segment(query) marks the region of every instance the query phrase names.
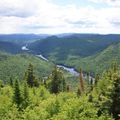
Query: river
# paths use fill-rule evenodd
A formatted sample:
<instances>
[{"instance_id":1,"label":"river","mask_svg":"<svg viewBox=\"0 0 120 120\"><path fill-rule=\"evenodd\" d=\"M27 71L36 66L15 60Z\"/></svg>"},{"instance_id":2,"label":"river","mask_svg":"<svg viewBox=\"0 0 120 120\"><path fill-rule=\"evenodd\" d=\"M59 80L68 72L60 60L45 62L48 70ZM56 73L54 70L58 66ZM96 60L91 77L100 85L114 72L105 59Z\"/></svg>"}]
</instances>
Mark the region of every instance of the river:
<instances>
[{"instance_id":1,"label":"river","mask_svg":"<svg viewBox=\"0 0 120 120\"><path fill-rule=\"evenodd\" d=\"M72 75L75 76L79 76L79 72L76 71L75 68L71 67L68 67L64 65L57 65L58 68L61 68L67 71ZM38 57L48 62L49 60L42 55L41 54L39 55L35 55ZM92 78L93 81L93 83L95 79L93 79L95 78L89 75L89 82L90 82ZM88 77L86 73L83 73L83 78L86 79L88 78L86 77Z\"/></svg>"},{"instance_id":2,"label":"river","mask_svg":"<svg viewBox=\"0 0 120 120\"><path fill-rule=\"evenodd\" d=\"M64 65L57 65L58 68L61 68L67 71L72 75L75 76L79 76L79 72L76 71L75 68L71 67L68 67ZM44 60L45 61L49 62L49 60L41 54L37 55L36 56ZM27 45L24 46L23 45L21 49L24 51L28 51L29 49L28 50ZM85 74L83 74L83 76L86 80L87 75ZM89 76L89 79L95 79L91 76Z\"/></svg>"},{"instance_id":3,"label":"river","mask_svg":"<svg viewBox=\"0 0 120 120\"><path fill-rule=\"evenodd\" d=\"M58 68L61 68L67 71L71 74L75 76L78 76L79 74L75 69L71 67L67 67L64 65L57 65ZM46 61L50 61L42 55L41 54L39 55L35 55L38 57Z\"/></svg>"},{"instance_id":4,"label":"river","mask_svg":"<svg viewBox=\"0 0 120 120\"><path fill-rule=\"evenodd\" d=\"M63 65L57 65L57 67L62 68L67 71L71 74L75 76L78 76L79 74L75 69L71 67L67 67Z\"/></svg>"}]
</instances>

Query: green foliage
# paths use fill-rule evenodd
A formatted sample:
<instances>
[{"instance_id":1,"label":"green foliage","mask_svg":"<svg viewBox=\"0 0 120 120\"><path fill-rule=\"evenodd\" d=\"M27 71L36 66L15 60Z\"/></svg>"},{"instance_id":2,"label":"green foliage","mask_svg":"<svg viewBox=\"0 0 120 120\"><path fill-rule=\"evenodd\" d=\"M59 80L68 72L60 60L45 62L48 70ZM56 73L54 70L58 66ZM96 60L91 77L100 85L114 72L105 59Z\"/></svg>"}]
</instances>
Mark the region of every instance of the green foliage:
<instances>
[{"instance_id":1,"label":"green foliage","mask_svg":"<svg viewBox=\"0 0 120 120\"><path fill-rule=\"evenodd\" d=\"M90 56L99 52L107 47L109 45L114 43L112 42L116 42L120 40L120 36L114 35L104 35L82 34L72 34L74 35L70 35L63 37L51 36L45 39L38 41L36 41L28 46L30 50L32 50L36 53L42 53L46 56L48 56L52 59L51 60L59 61L66 60L68 55L75 56L82 56L80 57Z\"/></svg>"},{"instance_id":2,"label":"green foliage","mask_svg":"<svg viewBox=\"0 0 120 120\"><path fill-rule=\"evenodd\" d=\"M0 79L4 81L5 83L9 81L11 76L12 76L13 81L16 76L21 80L25 79L23 77L26 71L26 68L28 68L30 62L34 67L35 73L36 78L39 78L47 76L51 73L51 69L53 66L53 64L49 62L49 63L35 56L28 54L23 54L11 55L6 53L0 52Z\"/></svg>"},{"instance_id":3,"label":"green foliage","mask_svg":"<svg viewBox=\"0 0 120 120\"><path fill-rule=\"evenodd\" d=\"M28 84L21 85L21 87L25 88L23 89L25 92L23 92L24 100L29 97L30 102L28 103L27 107L24 108L24 110L20 111L16 105L12 104L12 97L14 93L14 88L9 87L11 86L6 86L3 88L2 89L0 96L1 101L0 102L0 114L1 120L81 120L79 119L86 120L113 120L111 117L106 114L102 114L99 118L97 114L98 109L99 108L95 107L94 102L88 102L88 96L84 95L83 95L79 97L74 93L70 92L68 93L64 92L57 94L57 96L53 94L51 94L42 86L38 88L29 88L28 87L26 91L26 85ZM29 91L29 95L28 96L28 92L26 92L28 90ZM33 89L34 89L34 93L33 94Z\"/></svg>"},{"instance_id":4,"label":"green foliage","mask_svg":"<svg viewBox=\"0 0 120 120\"><path fill-rule=\"evenodd\" d=\"M50 85L51 89L50 87L52 93L55 93L56 94L60 92L61 91L65 91L66 87L66 83L62 73L60 70L61 69L59 69L55 66L54 70L52 71L51 82L51 87Z\"/></svg>"},{"instance_id":5,"label":"green foliage","mask_svg":"<svg viewBox=\"0 0 120 120\"><path fill-rule=\"evenodd\" d=\"M29 91L27 83L25 81L24 85L23 94L23 103L22 104L24 105L22 105L25 109L29 104L30 100L29 99Z\"/></svg>"},{"instance_id":6,"label":"green foliage","mask_svg":"<svg viewBox=\"0 0 120 120\"><path fill-rule=\"evenodd\" d=\"M19 109L21 107L22 101L22 96L21 95L19 83L17 79L16 79L14 87L14 92L13 101L17 106Z\"/></svg>"},{"instance_id":7,"label":"green foliage","mask_svg":"<svg viewBox=\"0 0 120 120\"><path fill-rule=\"evenodd\" d=\"M120 119L120 115L119 117L120 111L120 72L118 72L115 74L114 74L113 78L114 76L113 83L113 88L111 89L110 98L112 100L111 103L110 111L113 115L113 116L116 120Z\"/></svg>"},{"instance_id":8,"label":"green foliage","mask_svg":"<svg viewBox=\"0 0 120 120\"><path fill-rule=\"evenodd\" d=\"M48 76L50 77L45 76L44 79L46 83L47 84L42 84L42 83L37 87L35 87L36 82L35 81L35 75L36 75L33 71L33 67L30 63L28 70L25 74L24 80L19 83L17 79L15 80L13 78L11 84L4 84L1 80L0 85L0 119L3 120L113 120L112 116L113 116L115 120L119 120L120 108L120 70L116 63L114 63L109 70L105 71L102 75L96 76L95 83L92 80L86 83L84 80L84 93L83 91L81 95L81 91L82 90L78 89L77 93L74 91L72 91L71 87L67 82L66 84L66 80L63 76L63 73L60 68L59 70L56 66L50 75ZM51 94L49 91L49 87L51 91L51 92L56 94ZM70 76L67 74L65 74L65 76ZM14 86L13 84L12 86L14 80L15 81ZM73 83L73 81L70 82ZM89 88L89 93L88 91Z\"/></svg>"},{"instance_id":9,"label":"green foliage","mask_svg":"<svg viewBox=\"0 0 120 120\"><path fill-rule=\"evenodd\" d=\"M79 87L77 91L77 96L79 97L81 95L81 91Z\"/></svg>"},{"instance_id":10,"label":"green foliage","mask_svg":"<svg viewBox=\"0 0 120 120\"><path fill-rule=\"evenodd\" d=\"M41 53L45 56L51 61L55 62L57 64L63 64L68 66L72 66L79 70L79 67L83 68L84 71L88 71L95 72L100 73L98 72L103 72L103 70L108 68L111 62L116 59L119 63L120 55L120 38L118 39L117 37L113 38L113 35L72 35L68 37L63 37L59 38L55 36L49 37L43 40L34 42L35 43L30 44L29 48L35 52L36 53ZM119 38L119 35L118 36Z\"/></svg>"},{"instance_id":11,"label":"green foliage","mask_svg":"<svg viewBox=\"0 0 120 120\"><path fill-rule=\"evenodd\" d=\"M28 69L26 73L26 77L25 77L28 85L31 87L35 86L35 79L36 79L34 75L33 69L33 65L31 64L29 64Z\"/></svg>"},{"instance_id":12,"label":"green foliage","mask_svg":"<svg viewBox=\"0 0 120 120\"><path fill-rule=\"evenodd\" d=\"M0 80L0 88L4 87L4 85L2 80Z\"/></svg>"},{"instance_id":13,"label":"green foliage","mask_svg":"<svg viewBox=\"0 0 120 120\"><path fill-rule=\"evenodd\" d=\"M118 120L120 117L119 118L120 110L120 105L119 107L120 103L120 73L119 66L118 68L115 64L113 65L112 63L112 67L110 69L103 73L103 75L99 81L97 85L98 98L100 107L99 114L99 115L103 112L108 112L106 113L112 114L115 119L116 120Z\"/></svg>"},{"instance_id":14,"label":"green foliage","mask_svg":"<svg viewBox=\"0 0 120 120\"><path fill-rule=\"evenodd\" d=\"M69 55L68 55L67 59L63 61L60 61L59 63L68 65L69 66L75 66L75 69L76 67L79 71L79 67L83 68L84 71L89 71L93 72L98 73L98 74L103 72L104 70L108 69L113 61L117 61L118 63L119 64L120 64L120 60L119 62L120 56L120 42L116 44L113 44L109 46L105 49L104 50L99 52L96 54L85 57L83 57L72 55L73 56Z\"/></svg>"},{"instance_id":15,"label":"green foliage","mask_svg":"<svg viewBox=\"0 0 120 120\"><path fill-rule=\"evenodd\" d=\"M12 77L10 77L10 84L13 88L13 83L14 85Z\"/></svg>"}]
</instances>

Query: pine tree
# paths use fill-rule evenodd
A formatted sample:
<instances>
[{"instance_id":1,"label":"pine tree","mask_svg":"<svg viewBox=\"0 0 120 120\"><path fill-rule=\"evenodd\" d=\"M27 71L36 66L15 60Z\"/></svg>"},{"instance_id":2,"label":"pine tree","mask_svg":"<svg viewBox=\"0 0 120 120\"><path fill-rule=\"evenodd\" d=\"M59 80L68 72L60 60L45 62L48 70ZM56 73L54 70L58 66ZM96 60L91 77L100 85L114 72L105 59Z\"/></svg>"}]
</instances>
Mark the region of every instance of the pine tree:
<instances>
[{"instance_id":1,"label":"pine tree","mask_svg":"<svg viewBox=\"0 0 120 120\"><path fill-rule=\"evenodd\" d=\"M33 71L33 65L31 64L29 64L27 72L25 75L27 76L25 77L27 81L27 84L31 87L35 86L35 77Z\"/></svg>"},{"instance_id":2,"label":"pine tree","mask_svg":"<svg viewBox=\"0 0 120 120\"><path fill-rule=\"evenodd\" d=\"M22 101L22 97L21 96L19 83L17 79L16 79L14 87L14 92L13 101L17 106L19 109L21 107Z\"/></svg>"},{"instance_id":3,"label":"pine tree","mask_svg":"<svg viewBox=\"0 0 120 120\"><path fill-rule=\"evenodd\" d=\"M27 83L25 81L24 85L23 98L23 107L26 108L29 104L29 92Z\"/></svg>"},{"instance_id":4,"label":"pine tree","mask_svg":"<svg viewBox=\"0 0 120 120\"><path fill-rule=\"evenodd\" d=\"M110 95L110 98L112 101L110 109L110 111L113 115L113 116L115 119L116 120L120 119L120 115L119 117L120 113L120 76L116 78L115 79L113 84L113 88Z\"/></svg>"},{"instance_id":5,"label":"pine tree","mask_svg":"<svg viewBox=\"0 0 120 120\"><path fill-rule=\"evenodd\" d=\"M105 112L108 111L110 115L112 114L115 120L119 120L120 118L119 114L120 116L120 71L117 67L113 67L111 68L104 73L101 79L98 83L98 84L100 91L100 101L102 104L99 111L99 116L104 110Z\"/></svg>"},{"instance_id":6,"label":"pine tree","mask_svg":"<svg viewBox=\"0 0 120 120\"><path fill-rule=\"evenodd\" d=\"M84 91L84 85L83 76L82 69L80 69L80 87L81 91Z\"/></svg>"},{"instance_id":7,"label":"pine tree","mask_svg":"<svg viewBox=\"0 0 120 120\"><path fill-rule=\"evenodd\" d=\"M120 71L118 66L116 62L112 63L112 66L108 73L107 72L109 79L110 77L110 81L111 85L107 92L108 92L108 97L110 101L110 105L108 106L110 114L112 114L115 119L115 120L119 120L120 118Z\"/></svg>"},{"instance_id":8,"label":"pine tree","mask_svg":"<svg viewBox=\"0 0 120 120\"><path fill-rule=\"evenodd\" d=\"M60 92L61 90L61 88L62 79L61 72L60 71L57 67L56 65L53 71L52 70L52 75L51 88L51 92L56 94Z\"/></svg>"}]
</instances>

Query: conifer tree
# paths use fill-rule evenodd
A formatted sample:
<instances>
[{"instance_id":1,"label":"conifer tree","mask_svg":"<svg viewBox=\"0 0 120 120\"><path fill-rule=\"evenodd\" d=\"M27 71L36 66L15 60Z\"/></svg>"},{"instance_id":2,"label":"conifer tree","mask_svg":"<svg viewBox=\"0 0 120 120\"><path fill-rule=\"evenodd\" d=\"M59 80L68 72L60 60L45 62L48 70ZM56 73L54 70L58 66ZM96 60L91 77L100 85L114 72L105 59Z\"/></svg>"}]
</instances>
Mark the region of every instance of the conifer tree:
<instances>
[{"instance_id":1,"label":"conifer tree","mask_svg":"<svg viewBox=\"0 0 120 120\"><path fill-rule=\"evenodd\" d=\"M57 67L56 65L53 71L52 70L52 75L51 88L51 92L56 94L60 92L61 90L61 88L62 79L61 72L60 71Z\"/></svg>"},{"instance_id":2,"label":"conifer tree","mask_svg":"<svg viewBox=\"0 0 120 120\"><path fill-rule=\"evenodd\" d=\"M116 119L114 120L119 120L120 118L119 114L120 116L120 76L116 78L115 79L113 83L113 88L110 95L110 98L112 101L110 109L110 112L114 115L112 116Z\"/></svg>"},{"instance_id":3,"label":"conifer tree","mask_svg":"<svg viewBox=\"0 0 120 120\"><path fill-rule=\"evenodd\" d=\"M111 68L105 73L104 74L102 80L101 80L98 82L99 88L101 92L100 92L101 94L100 101L102 101L102 103L101 107L99 111L100 115L102 112L103 111L108 111L110 115L112 114L115 120L119 120L120 118L119 114L120 116L120 69L119 71L117 67L113 68L115 67ZM103 99L106 98L108 99Z\"/></svg>"},{"instance_id":4,"label":"conifer tree","mask_svg":"<svg viewBox=\"0 0 120 120\"><path fill-rule=\"evenodd\" d=\"M35 78L33 70L33 65L31 64L29 64L28 69L26 75L27 84L31 87L35 86Z\"/></svg>"},{"instance_id":5,"label":"conifer tree","mask_svg":"<svg viewBox=\"0 0 120 120\"><path fill-rule=\"evenodd\" d=\"M21 96L19 83L17 79L16 79L14 87L14 91L13 102L16 103L17 107L20 108L22 103L22 97Z\"/></svg>"},{"instance_id":6,"label":"conifer tree","mask_svg":"<svg viewBox=\"0 0 120 120\"><path fill-rule=\"evenodd\" d=\"M25 81L24 85L23 98L23 107L26 108L29 104L29 92L27 83Z\"/></svg>"}]
</instances>

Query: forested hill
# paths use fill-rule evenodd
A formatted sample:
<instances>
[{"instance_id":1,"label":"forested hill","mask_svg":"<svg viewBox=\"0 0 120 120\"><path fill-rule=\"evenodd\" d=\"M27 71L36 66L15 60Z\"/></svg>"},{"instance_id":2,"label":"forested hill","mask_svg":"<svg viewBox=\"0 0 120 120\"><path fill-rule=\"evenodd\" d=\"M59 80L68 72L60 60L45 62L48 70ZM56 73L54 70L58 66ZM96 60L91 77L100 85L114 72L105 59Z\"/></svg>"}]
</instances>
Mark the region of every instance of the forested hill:
<instances>
[{"instance_id":1,"label":"forested hill","mask_svg":"<svg viewBox=\"0 0 120 120\"><path fill-rule=\"evenodd\" d=\"M8 41L1 41L0 44L1 45L0 50L2 50L0 53L0 120L119 120L120 118L120 60L120 39L104 39L100 38L94 39L89 36L89 39L85 39L78 37L58 36L59 37L53 36L40 41L35 42L26 46L29 52L29 55L26 50L22 53L16 54L4 53L3 50L13 53L19 51L19 45L15 43L11 42L10 41L10 45ZM51 61L58 63L62 63L69 66L73 66L79 69L79 74L74 75L74 80L72 75L55 65ZM42 55L48 56L48 60L44 59ZM90 72L95 72L95 76L93 78ZM87 71L87 75L85 76L83 71Z\"/></svg>"},{"instance_id":2,"label":"forested hill","mask_svg":"<svg viewBox=\"0 0 120 120\"><path fill-rule=\"evenodd\" d=\"M110 67L111 63L115 61L120 65L120 42L113 44L108 47L102 51L94 55L83 58L82 58L78 56L69 56L66 61L60 61L63 63L68 65L69 67L69 65L74 66L75 66L78 70L80 66L86 71L91 71L99 73L99 72L103 72L103 70L108 69L106 68Z\"/></svg>"},{"instance_id":3,"label":"forested hill","mask_svg":"<svg viewBox=\"0 0 120 120\"><path fill-rule=\"evenodd\" d=\"M4 41L0 41L0 51L2 51L15 54L16 53L20 53L21 51L21 46L18 44L12 42Z\"/></svg>"},{"instance_id":4,"label":"forested hill","mask_svg":"<svg viewBox=\"0 0 120 120\"><path fill-rule=\"evenodd\" d=\"M39 79L39 77L44 77L50 74L51 72L52 67L53 69L53 64L49 62L49 63L35 56L28 54L22 54L12 55L7 53L1 52L0 53L0 79L4 81L7 81L8 82L10 78L10 77L15 78L16 76L20 79L23 79L24 76L27 68L30 63L33 64L34 68L36 71L35 70L36 75Z\"/></svg>"},{"instance_id":5,"label":"forested hill","mask_svg":"<svg viewBox=\"0 0 120 120\"><path fill-rule=\"evenodd\" d=\"M43 41L37 41L29 45L29 49L33 50L36 54L41 53L48 57L54 57L58 59L56 60L62 60L67 58L69 54L70 55L79 56L83 57L90 56L99 52L106 48L110 45L116 42L120 41L120 35L108 35L86 34L74 34L72 35L61 37L52 36L42 40Z\"/></svg>"},{"instance_id":6,"label":"forested hill","mask_svg":"<svg viewBox=\"0 0 120 120\"><path fill-rule=\"evenodd\" d=\"M15 53L13 54L19 53L28 52L34 55L40 55L40 54L44 56L51 61L56 63L57 64L63 64L69 66L74 67L78 70L81 66L85 71L93 71L91 72L101 71L107 67L109 63L113 61L113 60L117 60L119 64L119 57L116 58L116 56L119 56L119 49L120 35L109 34L109 35L89 34L62 34L60 35L52 36L48 37L47 35L44 35L40 37L40 35L20 35L21 36L19 39L19 35L7 35L8 36L3 35L4 40L0 35L0 50L3 51L10 53ZM22 47L27 45L28 50L26 51L21 49ZM28 42L26 43L23 42L24 40ZM44 37L44 39L41 38ZM9 39L9 40L6 39L10 38Z\"/></svg>"}]
</instances>

